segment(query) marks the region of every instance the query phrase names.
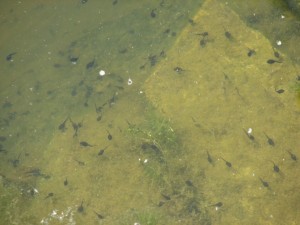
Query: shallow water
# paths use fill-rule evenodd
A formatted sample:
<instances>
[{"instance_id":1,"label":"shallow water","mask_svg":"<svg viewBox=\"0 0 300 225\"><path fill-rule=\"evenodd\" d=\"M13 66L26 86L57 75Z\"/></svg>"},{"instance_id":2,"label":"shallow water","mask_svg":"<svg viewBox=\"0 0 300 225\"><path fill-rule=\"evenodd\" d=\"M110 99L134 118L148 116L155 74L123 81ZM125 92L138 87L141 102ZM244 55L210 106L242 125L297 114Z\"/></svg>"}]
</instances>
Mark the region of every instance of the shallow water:
<instances>
[{"instance_id":1,"label":"shallow water","mask_svg":"<svg viewBox=\"0 0 300 225\"><path fill-rule=\"evenodd\" d=\"M200 224L271 224L291 224L300 219L297 213L299 195L297 191L299 167L298 162L291 159L289 152L299 156L299 98L295 89L299 72L299 34L299 21L284 5L268 1L263 4L253 1L245 5L235 1L219 1L226 7L236 12L245 24L264 35L290 65L287 76L280 82L280 77L260 80L265 90L257 88L252 95L245 96L249 90L255 90L257 82L251 82L244 90L242 86L234 87L246 81L230 75L228 79L205 82L216 96L227 99L226 107L216 106L221 103L211 98L201 99L200 107L208 111L196 113L195 97L185 99L186 105L179 105L186 92L195 90L190 86L179 89L159 89L160 85L148 86L155 74L169 67L171 74L176 65L167 65L168 60L174 58L174 48L182 38L186 30L197 26L193 20L202 6L202 2L191 0L182 5L180 1L100 1L73 1L29 2L1 1L1 74L0 93L1 101L0 122L1 150L0 155L1 195L0 220L7 224ZM183 67L188 76L166 79L165 84L188 84L196 78L189 68ZM254 133L257 143L251 141L244 132L255 123ZM279 174L274 173L270 160L278 164L281 170ZM264 131L275 142L275 146L268 144ZM247 106L262 104L261 112ZM270 188L264 187L259 177L269 182ZM237 110L232 109L241 98L243 102ZM179 53L176 57L178 64L185 61ZM227 167L221 156L232 163L232 167ZM212 166L207 159L207 151L213 159ZM232 100L230 93L240 87ZM194 41L194 35L190 35L186 42ZM274 90L285 89L285 93L279 94ZM99 70L105 70L105 76L99 76ZM217 68L215 61L211 61L211 68ZM275 45L278 40L283 41L281 46ZM243 117L249 109L249 119ZM215 91L218 84L224 89ZM217 44L219 39L207 44ZM219 208L217 202L223 202Z\"/></svg>"}]
</instances>

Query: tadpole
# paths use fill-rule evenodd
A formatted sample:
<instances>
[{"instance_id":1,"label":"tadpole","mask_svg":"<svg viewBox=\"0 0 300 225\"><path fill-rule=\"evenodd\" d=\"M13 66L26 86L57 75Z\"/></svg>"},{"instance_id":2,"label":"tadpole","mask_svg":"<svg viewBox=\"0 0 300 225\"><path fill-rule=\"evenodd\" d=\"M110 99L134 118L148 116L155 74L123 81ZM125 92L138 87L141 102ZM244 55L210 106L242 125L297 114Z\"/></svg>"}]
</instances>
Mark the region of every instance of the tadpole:
<instances>
[{"instance_id":1,"label":"tadpole","mask_svg":"<svg viewBox=\"0 0 300 225\"><path fill-rule=\"evenodd\" d=\"M80 205L77 209L78 212L81 213L84 211L83 202L83 200Z\"/></svg>"},{"instance_id":2,"label":"tadpole","mask_svg":"<svg viewBox=\"0 0 300 225\"><path fill-rule=\"evenodd\" d=\"M109 147L110 146L106 146L105 148L99 150L98 154L99 156L104 154L105 149Z\"/></svg>"},{"instance_id":3,"label":"tadpole","mask_svg":"<svg viewBox=\"0 0 300 225\"><path fill-rule=\"evenodd\" d=\"M221 202L217 202L219 203L216 203L209 206L218 207L219 208L223 206L223 203Z\"/></svg>"},{"instance_id":4,"label":"tadpole","mask_svg":"<svg viewBox=\"0 0 300 225\"><path fill-rule=\"evenodd\" d=\"M95 211L93 212L97 215L98 219L104 219L104 216L99 213L98 213Z\"/></svg>"},{"instance_id":5,"label":"tadpole","mask_svg":"<svg viewBox=\"0 0 300 225\"><path fill-rule=\"evenodd\" d=\"M227 167L230 167L228 168L232 167L232 164L226 160L224 158L220 157L225 163Z\"/></svg>"},{"instance_id":6,"label":"tadpole","mask_svg":"<svg viewBox=\"0 0 300 225\"><path fill-rule=\"evenodd\" d=\"M21 152L16 159L11 160L11 162L13 166L14 167L18 167L18 166L20 162L20 159L19 161L21 154Z\"/></svg>"},{"instance_id":7,"label":"tadpole","mask_svg":"<svg viewBox=\"0 0 300 225\"><path fill-rule=\"evenodd\" d=\"M46 199L50 197L53 197L54 195L54 193L50 192L52 193L48 193L48 195L43 199Z\"/></svg>"},{"instance_id":8,"label":"tadpole","mask_svg":"<svg viewBox=\"0 0 300 225\"><path fill-rule=\"evenodd\" d=\"M64 186L67 186L68 184L68 182L67 177L64 182Z\"/></svg>"},{"instance_id":9,"label":"tadpole","mask_svg":"<svg viewBox=\"0 0 300 225\"><path fill-rule=\"evenodd\" d=\"M213 161L211 156L207 150L207 159L210 164L213 164Z\"/></svg>"},{"instance_id":10,"label":"tadpole","mask_svg":"<svg viewBox=\"0 0 300 225\"><path fill-rule=\"evenodd\" d=\"M286 150L289 154L292 160L297 161L297 156L290 151L288 150Z\"/></svg>"},{"instance_id":11,"label":"tadpole","mask_svg":"<svg viewBox=\"0 0 300 225\"><path fill-rule=\"evenodd\" d=\"M260 180L264 187L269 187L269 183L263 180L263 179L259 177Z\"/></svg>"},{"instance_id":12,"label":"tadpole","mask_svg":"<svg viewBox=\"0 0 300 225\"><path fill-rule=\"evenodd\" d=\"M63 133L66 129L66 123L69 117L68 117L59 125L58 129L62 131Z\"/></svg>"},{"instance_id":13,"label":"tadpole","mask_svg":"<svg viewBox=\"0 0 300 225\"><path fill-rule=\"evenodd\" d=\"M264 131L264 134L266 137L269 145L274 146L275 146L275 141L274 143L273 139L271 139Z\"/></svg>"},{"instance_id":14,"label":"tadpole","mask_svg":"<svg viewBox=\"0 0 300 225\"><path fill-rule=\"evenodd\" d=\"M108 134L107 138L109 139L107 140L112 140L113 137L112 136L108 130L106 128L106 130Z\"/></svg>"},{"instance_id":15,"label":"tadpole","mask_svg":"<svg viewBox=\"0 0 300 225\"><path fill-rule=\"evenodd\" d=\"M274 172L279 173L280 169L279 169L278 165L276 165L273 161L269 160L272 164L273 162L273 168Z\"/></svg>"}]
</instances>

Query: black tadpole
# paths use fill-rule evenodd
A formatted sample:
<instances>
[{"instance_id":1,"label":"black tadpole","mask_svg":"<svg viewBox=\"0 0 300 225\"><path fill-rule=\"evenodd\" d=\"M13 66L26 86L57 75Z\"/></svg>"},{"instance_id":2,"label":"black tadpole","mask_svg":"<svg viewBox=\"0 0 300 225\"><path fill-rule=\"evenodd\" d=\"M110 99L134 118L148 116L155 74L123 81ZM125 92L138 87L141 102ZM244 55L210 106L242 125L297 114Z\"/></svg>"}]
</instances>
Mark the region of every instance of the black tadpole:
<instances>
[{"instance_id":1,"label":"black tadpole","mask_svg":"<svg viewBox=\"0 0 300 225\"><path fill-rule=\"evenodd\" d=\"M244 128L243 130L249 139L253 141L255 140L254 136L250 133L252 132L247 132Z\"/></svg>"},{"instance_id":2,"label":"black tadpole","mask_svg":"<svg viewBox=\"0 0 300 225\"><path fill-rule=\"evenodd\" d=\"M66 123L69 117L68 117L59 125L58 129L62 131L63 133L66 129Z\"/></svg>"},{"instance_id":3,"label":"black tadpole","mask_svg":"<svg viewBox=\"0 0 300 225\"><path fill-rule=\"evenodd\" d=\"M80 144L80 146L87 147L92 147L94 146L85 141L81 141Z\"/></svg>"},{"instance_id":4,"label":"black tadpole","mask_svg":"<svg viewBox=\"0 0 300 225\"><path fill-rule=\"evenodd\" d=\"M274 90L279 94L285 93L283 92L286 90L282 89L277 89L279 90Z\"/></svg>"},{"instance_id":5,"label":"black tadpole","mask_svg":"<svg viewBox=\"0 0 300 225\"><path fill-rule=\"evenodd\" d=\"M227 167L231 168L232 166L232 164L226 160L224 158L220 157L225 163Z\"/></svg>"},{"instance_id":6,"label":"black tadpole","mask_svg":"<svg viewBox=\"0 0 300 225\"><path fill-rule=\"evenodd\" d=\"M187 186L191 186L190 187L194 186L191 180L186 180L185 182Z\"/></svg>"},{"instance_id":7,"label":"black tadpole","mask_svg":"<svg viewBox=\"0 0 300 225\"><path fill-rule=\"evenodd\" d=\"M107 103L102 104L101 106L97 106L95 102L95 109L97 114L101 113L103 108Z\"/></svg>"},{"instance_id":8,"label":"black tadpole","mask_svg":"<svg viewBox=\"0 0 300 225\"><path fill-rule=\"evenodd\" d=\"M98 213L95 211L93 212L97 215L98 219L104 219L104 216L99 213Z\"/></svg>"},{"instance_id":9,"label":"black tadpole","mask_svg":"<svg viewBox=\"0 0 300 225\"><path fill-rule=\"evenodd\" d=\"M272 139L265 133L264 133L267 139L269 145L274 146L275 146L275 142L272 140L274 139Z\"/></svg>"},{"instance_id":10,"label":"black tadpole","mask_svg":"<svg viewBox=\"0 0 300 225\"><path fill-rule=\"evenodd\" d=\"M174 70L175 72L180 73L184 71L185 70L180 67L175 67Z\"/></svg>"},{"instance_id":11,"label":"black tadpole","mask_svg":"<svg viewBox=\"0 0 300 225\"><path fill-rule=\"evenodd\" d=\"M74 161L75 161L79 164L77 165L84 166L85 166L85 162L77 160L78 159L74 159Z\"/></svg>"},{"instance_id":12,"label":"black tadpole","mask_svg":"<svg viewBox=\"0 0 300 225\"><path fill-rule=\"evenodd\" d=\"M289 154L292 160L297 161L297 156L288 150L286 150Z\"/></svg>"},{"instance_id":13,"label":"black tadpole","mask_svg":"<svg viewBox=\"0 0 300 225\"><path fill-rule=\"evenodd\" d=\"M110 146L106 146L105 148L99 150L98 154L99 156L104 154L105 149L106 149Z\"/></svg>"},{"instance_id":14,"label":"black tadpole","mask_svg":"<svg viewBox=\"0 0 300 225\"><path fill-rule=\"evenodd\" d=\"M11 61L13 61L13 56L17 53L15 52L11 53L10 54L6 56L6 60L9 61L13 62Z\"/></svg>"},{"instance_id":15,"label":"black tadpole","mask_svg":"<svg viewBox=\"0 0 300 225\"><path fill-rule=\"evenodd\" d=\"M153 9L150 14L151 17L154 18L156 17L157 13L156 14L156 9Z\"/></svg>"},{"instance_id":16,"label":"black tadpole","mask_svg":"<svg viewBox=\"0 0 300 225\"><path fill-rule=\"evenodd\" d=\"M211 156L207 150L207 159L210 164L213 164L213 161Z\"/></svg>"},{"instance_id":17,"label":"black tadpole","mask_svg":"<svg viewBox=\"0 0 300 225\"><path fill-rule=\"evenodd\" d=\"M273 162L273 161L269 160L272 164L273 163L273 168L274 172L279 173L280 171L279 167Z\"/></svg>"},{"instance_id":18,"label":"black tadpole","mask_svg":"<svg viewBox=\"0 0 300 225\"><path fill-rule=\"evenodd\" d=\"M107 138L109 139L107 140L112 140L113 137L112 136L108 130L106 128L106 130L108 134Z\"/></svg>"},{"instance_id":19,"label":"black tadpole","mask_svg":"<svg viewBox=\"0 0 300 225\"><path fill-rule=\"evenodd\" d=\"M223 203L221 202L217 202L219 203L216 203L208 206L211 206L219 208L223 206Z\"/></svg>"},{"instance_id":20,"label":"black tadpole","mask_svg":"<svg viewBox=\"0 0 300 225\"><path fill-rule=\"evenodd\" d=\"M226 31L225 32L224 34L227 39L232 40L232 36L230 32Z\"/></svg>"},{"instance_id":21,"label":"black tadpole","mask_svg":"<svg viewBox=\"0 0 300 225\"><path fill-rule=\"evenodd\" d=\"M81 204L77 209L78 212L81 213L84 211L83 202L82 200Z\"/></svg>"},{"instance_id":22,"label":"black tadpole","mask_svg":"<svg viewBox=\"0 0 300 225\"><path fill-rule=\"evenodd\" d=\"M200 33L196 33L196 35L200 35L200 36L204 37L208 36L208 32L204 32Z\"/></svg>"},{"instance_id":23,"label":"black tadpole","mask_svg":"<svg viewBox=\"0 0 300 225\"><path fill-rule=\"evenodd\" d=\"M199 43L202 48L203 48L207 45L206 44L208 41L204 36L200 41Z\"/></svg>"},{"instance_id":24,"label":"black tadpole","mask_svg":"<svg viewBox=\"0 0 300 225\"><path fill-rule=\"evenodd\" d=\"M13 166L14 167L18 167L18 166L20 162L20 160L21 152L16 159L11 160L11 162Z\"/></svg>"},{"instance_id":25,"label":"black tadpole","mask_svg":"<svg viewBox=\"0 0 300 225\"><path fill-rule=\"evenodd\" d=\"M164 199L168 201L171 200L171 197L168 195L161 193L161 194L164 198Z\"/></svg>"},{"instance_id":26,"label":"black tadpole","mask_svg":"<svg viewBox=\"0 0 300 225\"><path fill-rule=\"evenodd\" d=\"M77 62L79 58L80 57L71 57L69 58L71 63L75 65L76 63L77 65Z\"/></svg>"},{"instance_id":27,"label":"black tadpole","mask_svg":"<svg viewBox=\"0 0 300 225\"><path fill-rule=\"evenodd\" d=\"M202 36L202 37L199 43L200 43L200 45L203 49L205 47L207 42L207 38L206 37L208 36L208 32L204 32L200 33L196 33L196 35L198 35Z\"/></svg>"},{"instance_id":28,"label":"black tadpole","mask_svg":"<svg viewBox=\"0 0 300 225\"><path fill-rule=\"evenodd\" d=\"M277 52L275 48L273 48L274 55L276 58L280 58L280 54Z\"/></svg>"},{"instance_id":29,"label":"black tadpole","mask_svg":"<svg viewBox=\"0 0 300 225\"><path fill-rule=\"evenodd\" d=\"M268 62L266 63L270 64L279 63L283 63L280 61L272 59L270 59L266 61Z\"/></svg>"},{"instance_id":30,"label":"black tadpole","mask_svg":"<svg viewBox=\"0 0 300 225\"><path fill-rule=\"evenodd\" d=\"M48 193L48 195L43 199L46 199L50 197L53 197L54 195L54 193L50 192L52 193Z\"/></svg>"},{"instance_id":31,"label":"black tadpole","mask_svg":"<svg viewBox=\"0 0 300 225\"><path fill-rule=\"evenodd\" d=\"M247 56L250 57L256 54L255 50L251 49L248 49L248 51Z\"/></svg>"},{"instance_id":32,"label":"black tadpole","mask_svg":"<svg viewBox=\"0 0 300 225\"><path fill-rule=\"evenodd\" d=\"M81 128L83 125L83 121L82 121L78 123L73 122L71 118L69 118L69 119L72 124L73 130L74 128L74 133L73 137L77 136L77 133L80 127Z\"/></svg>"},{"instance_id":33,"label":"black tadpole","mask_svg":"<svg viewBox=\"0 0 300 225\"><path fill-rule=\"evenodd\" d=\"M259 177L260 180L264 187L269 187L269 183L263 180L263 179Z\"/></svg>"},{"instance_id":34,"label":"black tadpole","mask_svg":"<svg viewBox=\"0 0 300 225\"><path fill-rule=\"evenodd\" d=\"M102 117L102 113L99 115L98 115L96 119L97 121L101 121Z\"/></svg>"}]
</instances>

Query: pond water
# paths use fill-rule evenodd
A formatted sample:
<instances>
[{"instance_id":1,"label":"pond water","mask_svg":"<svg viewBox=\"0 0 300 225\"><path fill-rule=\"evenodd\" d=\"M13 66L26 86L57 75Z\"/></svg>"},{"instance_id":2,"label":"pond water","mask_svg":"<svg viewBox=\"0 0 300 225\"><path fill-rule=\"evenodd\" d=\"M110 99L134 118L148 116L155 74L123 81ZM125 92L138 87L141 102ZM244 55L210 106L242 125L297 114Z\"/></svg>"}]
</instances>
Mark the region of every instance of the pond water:
<instances>
[{"instance_id":1,"label":"pond water","mask_svg":"<svg viewBox=\"0 0 300 225\"><path fill-rule=\"evenodd\" d=\"M92 0L27 2L3 0L0 4L1 27L0 48L1 57L0 108L0 220L5 224L137 224L144 225L169 224L296 224L300 218L298 214L300 194L297 190L299 186L300 128L300 94L299 18L281 1L253 1L245 3L236 0L228 1L207 0L203 1L189 0L184 2L177 0L142 1L130 0L96 1Z\"/></svg>"}]
</instances>

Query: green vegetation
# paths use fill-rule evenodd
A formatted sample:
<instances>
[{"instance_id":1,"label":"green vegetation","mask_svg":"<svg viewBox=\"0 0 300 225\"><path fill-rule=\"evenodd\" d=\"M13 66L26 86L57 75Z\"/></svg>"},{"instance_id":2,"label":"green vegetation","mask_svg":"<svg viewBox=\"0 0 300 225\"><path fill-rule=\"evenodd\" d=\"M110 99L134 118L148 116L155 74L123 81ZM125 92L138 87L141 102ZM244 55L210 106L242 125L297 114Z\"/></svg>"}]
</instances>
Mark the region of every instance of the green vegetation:
<instances>
[{"instance_id":1,"label":"green vegetation","mask_svg":"<svg viewBox=\"0 0 300 225\"><path fill-rule=\"evenodd\" d=\"M156 214L148 212L141 212L136 215L138 222L142 225L157 225L159 220L158 216Z\"/></svg>"},{"instance_id":2,"label":"green vegetation","mask_svg":"<svg viewBox=\"0 0 300 225\"><path fill-rule=\"evenodd\" d=\"M157 115L152 107L146 111L149 112L145 115L145 119L141 123L137 124L132 124L128 122L129 125L127 130L131 140L132 140L132 149L134 154L138 154L141 159L141 164L147 177L148 177L158 185L161 187L167 183L168 177L168 160L175 157L178 153L179 145L179 139L172 127L170 121ZM148 160L145 164L144 160Z\"/></svg>"},{"instance_id":3,"label":"green vegetation","mask_svg":"<svg viewBox=\"0 0 300 225\"><path fill-rule=\"evenodd\" d=\"M291 89L296 92L298 101L300 101L300 81L297 82L293 85Z\"/></svg>"},{"instance_id":4,"label":"green vegetation","mask_svg":"<svg viewBox=\"0 0 300 225\"><path fill-rule=\"evenodd\" d=\"M151 180L161 187L164 187L168 181L168 169L166 164L162 165L161 165L155 161L150 161L149 163L145 164L143 164L144 172L147 177L151 178Z\"/></svg>"},{"instance_id":5,"label":"green vegetation","mask_svg":"<svg viewBox=\"0 0 300 225\"><path fill-rule=\"evenodd\" d=\"M134 224L136 223L142 225L152 225L163 224L165 223L161 220L163 219L159 213L153 208L147 208L142 210L132 209L125 214L121 219L120 217L118 223L123 225Z\"/></svg>"},{"instance_id":6,"label":"green vegetation","mask_svg":"<svg viewBox=\"0 0 300 225\"><path fill-rule=\"evenodd\" d=\"M167 119L159 117L153 112L150 112L146 117L145 122L142 123L138 125L133 124L129 123L128 131L132 136L135 140L137 142L150 144L151 143L156 145L157 147L165 149L177 149L178 145L178 138L173 129L170 123Z\"/></svg>"}]
</instances>

